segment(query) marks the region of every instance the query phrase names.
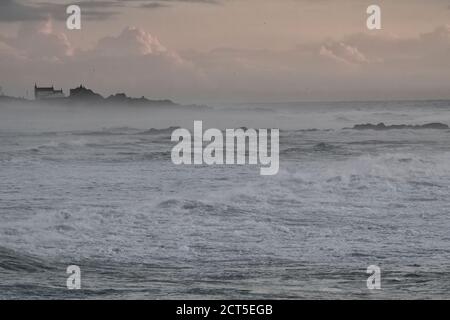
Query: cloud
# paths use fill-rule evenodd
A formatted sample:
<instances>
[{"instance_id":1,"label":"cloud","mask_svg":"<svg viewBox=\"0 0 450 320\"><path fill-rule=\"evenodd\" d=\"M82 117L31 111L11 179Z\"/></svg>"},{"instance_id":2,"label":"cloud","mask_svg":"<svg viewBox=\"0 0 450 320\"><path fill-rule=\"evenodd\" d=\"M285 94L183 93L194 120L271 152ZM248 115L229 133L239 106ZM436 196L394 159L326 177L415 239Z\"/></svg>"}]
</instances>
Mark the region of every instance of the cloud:
<instances>
[{"instance_id":1,"label":"cloud","mask_svg":"<svg viewBox=\"0 0 450 320\"><path fill-rule=\"evenodd\" d=\"M228 48L217 49L209 52L186 52L182 55L193 61L197 67L203 70L209 80L209 84L223 99L227 97L257 97L262 100L267 99L314 99L318 97L336 99L346 99L350 98L362 99L406 96L420 98L433 98L447 96L450 91L450 31L450 26L441 26L429 32L406 38L383 34L363 33L352 34L338 39L331 39L321 42L308 42L287 50L243 50Z\"/></svg>"},{"instance_id":2,"label":"cloud","mask_svg":"<svg viewBox=\"0 0 450 320\"><path fill-rule=\"evenodd\" d=\"M422 66L429 65L431 61L436 64L448 65L449 59L444 57L450 53L450 25L444 25L435 28L432 31L420 34L416 37L406 38L402 38L391 35L376 35L360 33L347 36L342 41L348 45L356 48L371 62L378 62L383 61L385 65L391 65L396 68L407 66L411 67L412 70L416 70Z\"/></svg>"},{"instance_id":3,"label":"cloud","mask_svg":"<svg viewBox=\"0 0 450 320\"><path fill-rule=\"evenodd\" d=\"M0 57L6 58L5 57L12 59L10 58L14 58L14 56L19 56L19 53L13 48L6 43L1 41L1 37L0 40Z\"/></svg>"},{"instance_id":4,"label":"cloud","mask_svg":"<svg viewBox=\"0 0 450 320\"><path fill-rule=\"evenodd\" d=\"M349 45L342 42L336 42L332 43L329 43L322 45L319 51L320 55L333 59L340 62L351 64L360 64L369 62L365 56L355 47Z\"/></svg>"},{"instance_id":5,"label":"cloud","mask_svg":"<svg viewBox=\"0 0 450 320\"><path fill-rule=\"evenodd\" d=\"M102 56L129 56L157 54L167 53L169 51L160 42L157 38L153 36L145 30L133 27L126 27L119 36L110 36L100 39L95 49L96 53Z\"/></svg>"},{"instance_id":6,"label":"cloud","mask_svg":"<svg viewBox=\"0 0 450 320\"><path fill-rule=\"evenodd\" d=\"M199 4L216 5L225 2L225 0L123 0L122 3L129 3L131 7L135 7L145 9L151 9L166 8L171 7L172 4L181 3Z\"/></svg>"},{"instance_id":7,"label":"cloud","mask_svg":"<svg viewBox=\"0 0 450 320\"><path fill-rule=\"evenodd\" d=\"M0 21L12 22L13 21L36 20L43 18L42 12L39 12L36 7L28 4L24 4L16 0L2 0L0 3Z\"/></svg>"},{"instance_id":8,"label":"cloud","mask_svg":"<svg viewBox=\"0 0 450 320\"><path fill-rule=\"evenodd\" d=\"M87 0L83 1L70 1L66 3L40 2L36 4L37 9L41 14L46 15L51 18L57 20L67 20L67 15L66 10L69 5L78 5L82 10L83 18L90 20L96 21L101 20L105 20L113 17L119 14L119 8L123 7L123 4L121 2L112 0L110 1L92 1Z\"/></svg>"},{"instance_id":9,"label":"cloud","mask_svg":"<svg viewBox=\"0 0 450 320\"><path fill-rule=\"evenodd\" d=\"M407 97L433 98L438 94L444 95L450 93L450 26L444 25L414 37L404 38L386 34L356 33L337 39L305 43L287 50L219 48L206 52L193 50L182 52L177 52L168 47L154 35L140 28L126 27L120 33L101 38L91 48L82 50L73 46L63 32L57 32L49 21L45 23L24 23L15 37L0 36L0 74L8 74L8 82L19 89L40 82L69 88L82 82L106 95L120 91L131 95L194 101L204 98L224 100L233 99L284 100L324 98L353 98L368 99L379 93L396 97L404 91Z\"/></svg>"},{"instance_id":10,"label":"cloud","mask_svg":"<svg viewBox=\"0 0 450 320\"><path fill-rule=\"evenodd\" d=\"M213 4L218 4L223 2L226 0L123 0L126 2L139 2L156 3L169 2L176 3L174 2L183 3L194 3Z\"/></svg>"},{"instance_id":11,"label":"cloud","mask_svg":"<svg viewBox=\"0 0 450 320\"><path fill-rule=\"evenodd\" d=\"M426 33L421 34L420 39L424 41L431 42L438 42L448 44L450 41L450 25L444 25L446 26L441 26L434 29L433 31Z\"/></svg>"},{"instance_id":12,"label":"cloud","mask_svg":"<svg viewBox=\"0 0 450 320\"><path fill-rule=\"evenodd\" d=\"M49 1L35 1L35 2L19 0L0 0L0 22L41 21L50 17L55 20L63 20L67 19L66 9L68 5L78 5L83 11L83 16L88 20L105 20L111 18L120 14L125 8L134 7L145 9L153 9L169 7L169 3L186 3L209 4L217 4L224 0L152 0L148 1L142 0L106 0L92 1L88 0L78 1L53 2Z\"/></svg>"},{"instance_id":13,"label":"cloud","mask_svg":"<svg viewBox=\"0 0 450 320\"><path fill-rule=\"evenodd\" d=\"M191 62L184 59L176 52L169 49L160 42L158 38L142 29L133 27L127 27L118 35L101 38L92 48L85 50L74 48L64 33L54 30L50 20L45 23L24 23L15 37L6 37L0 36L0 74L10 74L8 82L17 87L29 86L35 82L43 84L52 84L66 88L72 87L82 82L105 95L123 91L132 96L145 96L157 98L172 98L178 94L190 92L194 89L202 87L199 82L203 81L202 75Z\"/></svg>"},{"instance_id":14,"label":"cloud","mask_svg":"<svg viewBox=\"0 0 450 320\"><path fill-rule=\"evenodd\" d=\"M69 56L73 54L73 49L68 39L65 34L54 31L52 22L49 18L45 23L38 23L40 22L22 24L16 37L0 37L0 41L12 48L22 56L31 59L41 60L46 59L59 60L65 56Z\"/></svg>"},{"instance_id":15,"label":"cloud","mask_svg":"<svg viewBox=\"0 0 450 320\"><path fill-rule=\"evenodd\" d=\"M43 2L28 2L17 0L0 0L0 22L37 21L41 21L50 18L57 20L63 20L67 19L66 9L69 4L73 4L81 6L83 9L83 14L87 20L105 20L118 14L118 12L109 9L114 8L123 7L119 1L72 1L65 3Z\"/></svg>"},{"instance_id":16,"label":"cloud","mask_svg":"<svg viewBox=\"0 0 450 320\"><path fill-rule=\"evenodd\" d=\"M149 3L141 3L139 7L145 9L153 9L164 8L168 7L168 5L157 2L151 2Z\"/></svg>"}]
</instances>

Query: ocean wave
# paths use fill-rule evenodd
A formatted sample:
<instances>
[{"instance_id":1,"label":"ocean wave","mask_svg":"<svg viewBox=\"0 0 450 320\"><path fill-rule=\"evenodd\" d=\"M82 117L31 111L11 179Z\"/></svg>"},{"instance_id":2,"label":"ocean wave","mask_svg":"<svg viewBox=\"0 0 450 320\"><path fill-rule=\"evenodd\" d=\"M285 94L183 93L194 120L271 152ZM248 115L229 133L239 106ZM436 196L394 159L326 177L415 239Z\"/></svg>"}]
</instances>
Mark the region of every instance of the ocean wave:
<instances>
[{"instance_id":1,"label":"ocean wave","mask_svg":"<svg viewBox=\"0 0 450 320\"><path fill-rule=\"evenodd\" d=\"M310 128L308 129L301 129L293 130L293 132L327 132L335 130L333 129L325 129L321 128L323 129L315 128ZM288 132L289 132L289 130L285 130Z\"/></svg>"},{"instance_id":2,"label":"ocean wave","mask_svg":"<svg viewBox=\"0 0 450 320\"><path fill-rule=\"evenodd\" d=\"M25 254L19 253L13 250L2 247L0 247L0 269L11 271L37 272L45 270L51 269L51 265L35 257Z\"/></svg>"},{"instance_id":3,"label":"ocean wave","mask_svg":"<svg viewBox=\"0 0 450 320\"><path fill-rule=\"evenodd\" d=\"M322 142L320 142L313 146L313 150L316 151L330 151L334 150L338 147L328 143Z\"/></svg>"},{"instance_id":4,"label":"ocean wave","mask_svg":"<svg viewBox=\"0 0 450 320\"><path fill-rule=\"evenodd\" d=\"M215 200L205 201L189 199L171 198L160 201L156 206L157 209L168 210L172 212L184 213L188 212L192 214L199 215L207 214L213 216L211 215L231 216L243 213L247 211L243 208L237 208L234 204Z\"/></svg>"},{"instance_id":5,"label":"ocean wave","mask_svg":"<svg viewBox=\"0 0 450 320\"><path fill-rule=\"evenodd\" d=\"M380 184L385 184L391 186L396 183L403 186L406 184L416 188L422 187L426 188L433 187L440 188L445 186L445 182L450 176L450 152L430 155L424 154L420 155L407 153L388 153L381 155L363 155L351 158L344 161L336 162L333 167L320 165L308 167L308 170L297 168L280 169L281 177L287 176L287 178L304 184L322 187L329 186L335 188L337 185L351 187L365 187L370 188Z\"/></svg>"},{"instance_id":6,"label":"ocean wave","mask_svg":"<svg viewBox=\"0 0 450 320\"><path fill-rule=\"evenodd\" d=\"M345 150L340 146L331 144L332 143L320 142L311 146L291 147L281 150L280 154L282 155L303 154L305 153L326 152L343 153L341 152Z\"/></svg>"},{"instance_id":7,"label":"ocean wave","mask_svg":"<svg viewBox=\"0 0 450 320\"><path fill-rule=\"evenodd\" d=\"M146 153L138 155L137 156L138 160L166 160L170 161L171 157L171 151L169 150L170 151L165 151Z\"/></svg>"},{"instance_id":8,"label":"ocean wave","mask_svg":"<svg viewBox=\"0 0 450 320\"><path fill-rule=\"evenodd\" d=\"M99 136L118 135L122 135L135 134L139 132L141 130L129 127L124 126L126 127L120 127L104 128L100 130L82 131L69 132L73 135L90 136Z\"/></svg>"},{"instance_id":9,"label":"ocean wave","mask_svg":"<svg viewBox=\"0 0 450 320\"><path fill-rule=\"evenodd\" d=\"M78 147L82 147L87 146L91 143L86 139L75 139L77 140L61 141L57 141L53 140L33 147L21 150L21 151L25 151L38 152L42 150L49 149L63 148Z\"/></svg>"}]
</instances>

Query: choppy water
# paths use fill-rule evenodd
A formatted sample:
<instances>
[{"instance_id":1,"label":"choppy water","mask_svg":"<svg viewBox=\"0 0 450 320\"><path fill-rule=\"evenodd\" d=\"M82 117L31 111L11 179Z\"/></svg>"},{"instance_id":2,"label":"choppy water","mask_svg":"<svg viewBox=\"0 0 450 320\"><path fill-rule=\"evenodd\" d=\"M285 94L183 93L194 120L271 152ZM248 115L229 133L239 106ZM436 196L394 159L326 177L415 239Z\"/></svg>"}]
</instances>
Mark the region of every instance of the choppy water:
<instances>
[{"instance_id":1,"label":"choppy water","mask_svg":"<svg viewBox=\"0 0 450 320\"><path fill-rule=\"evenodd\" d=\"M419 130L357 131L342 128L365 122L406 123L420 124L435 121L450 124L450 102L371 103L356 103L309 107L285 105L265 111L263 105L252 111L237 108L233 114L244 113L249 117L238 124L252 126L257 118L263 125L282 128L280 144L280 173L275 176L259 176L259 166L174 166L170 159L170 130L145 130L151 127L134 126L124 117L120 128L102 129L101 125L81 130L63 129L51 130L30 120L32 130L14 128L19 122L3 109L9 120L0 127L0 298L131 298L160 299L187 298L192 299L215 298L450 298L450 130ZM82 290L74 292L66 289L66 267L71 264L80 265L82 272ZM373 264L380 266L382 273L382 290L371 291L366 288L366 268ZM167 125L181 125L173 118ZM214 114L224 111L210 111L214 124Z\"/></svg>"}]
</instances>

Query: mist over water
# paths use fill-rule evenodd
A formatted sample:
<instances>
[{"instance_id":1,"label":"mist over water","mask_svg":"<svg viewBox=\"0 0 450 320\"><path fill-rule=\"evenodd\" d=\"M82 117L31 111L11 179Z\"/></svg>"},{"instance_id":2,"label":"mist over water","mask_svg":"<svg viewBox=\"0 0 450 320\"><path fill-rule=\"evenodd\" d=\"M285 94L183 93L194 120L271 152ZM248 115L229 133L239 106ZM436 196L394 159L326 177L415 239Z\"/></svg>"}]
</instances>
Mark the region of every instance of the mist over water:
<instances>
[{"instance_id":1,"label":"mist over water","mask_svg":"<svg viewBox=\"0 0 450 320\"><path fill-rule=\"evenodd\" d=\"M373 123L384 122L388 124L419 124L436 121L450 124L449 101L413 101L381 102L310 102L267 104L250 104L232 105L222 104L210 106L208 109L182 106L162 108L111 105L72 105L0 104L0 131L19 132L50 132L96 130L116 128L128 128L145 130L151 128L161 129L173 126L192 128L194 120L203 120L205 127L220 128L236 128L240 127L267 128L278 128L282 130L333 129L340 129L362 123Z\"/></svg>"},{"instance_id":2,"label":"mist over water","mask_svg":"<svg viewBox=\"0 0 450 320\"><path fill-rule=\"evenodd\" d=\"M0 105L0 298L249 298L449 298L450 280L449 194L450 168L450 129L358 130L344 129L361 123L420 124L435 122L450 124L450 101L412 101L407 102L361 102L218 105L206 110L159 109L127 107ZM179 126L192 130L193 120L202 120L204 128L280 128L280 172L275 176L259 176L259 166L240 165L202 166L174 166L170 158L171 144L169 126ZM79 265L82 271L82 291L66 290L66 267L71 264ZM383 290L371 291L366 288L366 268L372 264L381 266Z\"/></svg>"}]
</instances>

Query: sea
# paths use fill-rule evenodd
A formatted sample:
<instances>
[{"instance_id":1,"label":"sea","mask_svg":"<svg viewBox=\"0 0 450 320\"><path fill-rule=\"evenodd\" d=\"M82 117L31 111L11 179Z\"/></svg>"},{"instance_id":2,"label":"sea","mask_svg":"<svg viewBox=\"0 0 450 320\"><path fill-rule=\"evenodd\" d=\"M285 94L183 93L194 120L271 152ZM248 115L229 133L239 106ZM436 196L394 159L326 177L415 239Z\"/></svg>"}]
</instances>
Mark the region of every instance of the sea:
<instances>
[{"instance_id":1,"label":"sea","mask_svg":"<svg viewBox=\"0 0 450 320\"><path fill-rule=\"evenodd\" d=\"M450 299L450 129L424 129L408 126L400 129L354 130L356 124L419 125L430 123L450 124L450 101L428 101L316 102L217 104L205 110L161 109L109 106L49 106L0 104L0 299ZM259 165L174 165L171 160L171 134L175 126L192 130L194 120L203 120L203 128L280 128L280 170L275 176L260 176ZM81 273L81 290L68 290L69 265L79 266ZM372 265L380 267L380 289L369 289L367 268Z\"/></svg>"}]
</instances>

